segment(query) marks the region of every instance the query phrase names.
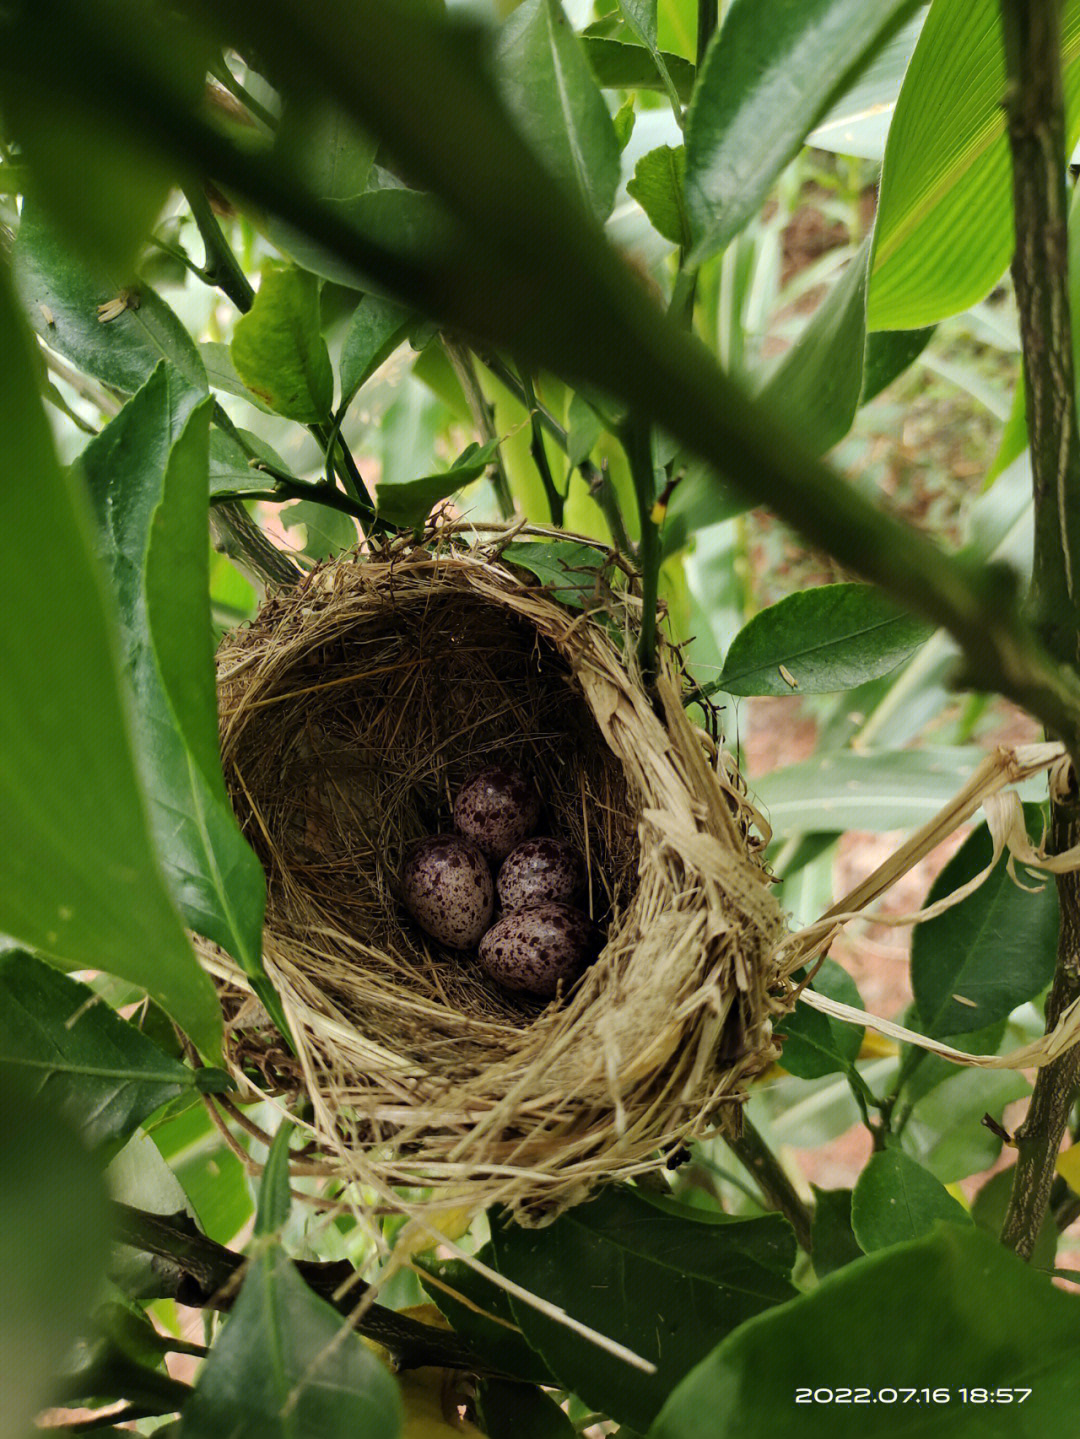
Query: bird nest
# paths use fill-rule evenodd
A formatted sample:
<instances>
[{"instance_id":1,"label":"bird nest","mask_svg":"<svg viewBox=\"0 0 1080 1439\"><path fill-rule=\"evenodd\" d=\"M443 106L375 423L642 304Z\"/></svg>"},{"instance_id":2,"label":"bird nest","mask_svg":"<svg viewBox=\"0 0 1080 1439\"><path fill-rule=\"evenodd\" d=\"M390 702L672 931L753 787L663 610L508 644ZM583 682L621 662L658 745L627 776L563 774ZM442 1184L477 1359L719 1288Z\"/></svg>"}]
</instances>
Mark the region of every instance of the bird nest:
<instances>
[{"instance_id":1,"label":"bird nest","mask_svg":"<svg viewBox=\"0 0 1080 1439\"><path fill-rule=\"evenodd\" d=\"M443 533L423 546L404 543L321 567L292 589L272 595L252 624L224 639L218 659L223 766L237 816L268 875L263 959L290 1023L295 1052L276 1034L236 965L211 943L198 943L226 1003L229 1063L246 1091L295 1098L311 1129L307 1169L358 1182L387 1200L396 1193L471 1210L502 1202L524 1222L544 1222L603 1182L652 1169L691 1138L715 1129L736 1133L746 1084L775 1058L770 1018L786 1008L774 953L784 925L763 870L756 820L732 761L684 712L689 687L675 650L660 642L655 688L644 689L626 643L641 605L627 589L590 570L585 607L568 607L492 545L473 548ZM484 974L475 956L442 949L412 922L400 902L398 875L409 843L451 827L451 800L469 774L488 764L515 765L532 776L544 800L541 832L565 839L585 858L590 911L606 937L600 956L565 994L543 1002L503 991Z\"/></svg>"}]
</instances>

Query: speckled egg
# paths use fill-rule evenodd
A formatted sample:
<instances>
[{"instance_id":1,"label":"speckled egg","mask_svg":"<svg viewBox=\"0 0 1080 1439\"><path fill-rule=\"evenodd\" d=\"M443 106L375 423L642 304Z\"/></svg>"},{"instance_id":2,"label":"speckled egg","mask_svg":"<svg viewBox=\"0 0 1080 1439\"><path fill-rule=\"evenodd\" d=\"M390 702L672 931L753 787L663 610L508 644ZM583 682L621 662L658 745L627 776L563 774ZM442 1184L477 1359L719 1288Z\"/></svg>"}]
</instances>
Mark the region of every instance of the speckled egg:
<instances>
[{"instance_id":1,"label":"speckled egg","mask_svg":"<svg viewBox=\"0 0 1080 1439\"><path fill-rule=\"evenodd\" d=\"M443 834L418 841L407 853L401 876L402 898L412 917L432 937L450 948L469 949L477 944L490 922L494 905L494 887L488 862L479 847L469 839L458 835Z\"/></svg>"},{"instance_id":2,"label":"speckled egg","mask_svg":"<svg viewBox=\"0 0 1080 1439\"><path fill-rule=\"evenodd\" d=\"M506 914L488 930L481 941L479 954L481 965L488 975L505 988L547 998L555 996L561 981L566 990L600 951L600 935L596 927L583 912L565 904L550 902Z\"/></svg>"},{"instance_id":3,"label":"speckled egg","mask_svg":"<svg viewBox=\"0 0 1080 1439\"><path fill-rule=\"evenodd\" d=\"M578 854L572 847L560 840L548 837L538 837L525 840L514 848L502 863L496 882L498 900L504 910L508 912L547 902L573 903L583 893L585 880L584 867Z\"/></svg>"},{"instance_id":4,"label":"speckled egg","mask_svg":"<svg viewBox=\"0 0 1080 1439\"><path fill-rule=\"evenodd\" d=\"M492 765L476 773L466 781L455 800L453 812L454 826L459 832L475 842L494 863L500 862L535 829L539 817L540 801L534 786L519 769Z\"/></svg>"}]
</instances>

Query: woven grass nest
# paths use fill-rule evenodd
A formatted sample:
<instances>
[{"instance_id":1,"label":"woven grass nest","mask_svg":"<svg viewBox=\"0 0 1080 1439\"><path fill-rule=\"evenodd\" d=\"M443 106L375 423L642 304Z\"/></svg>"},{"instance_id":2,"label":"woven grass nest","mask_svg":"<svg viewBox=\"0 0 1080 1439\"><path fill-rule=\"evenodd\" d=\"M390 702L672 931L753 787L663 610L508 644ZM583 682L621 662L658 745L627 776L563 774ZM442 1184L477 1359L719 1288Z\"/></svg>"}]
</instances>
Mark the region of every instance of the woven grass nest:
<instances>
[{"instance_id":1,"label":"woven grass nest","mask_svg":"<svg viewBox=\"0 0 1080 1439\"><path fill-rule=\"evenodd\" d=\"M774 953L784 925L762 867L754 813L731 761L684 713L685 680L675 650L660 642L656 689L650 698L624 657L640 600L601 581L585 610L564 605L532 575L501 557L501 543L467 545L450 530L321 566L294 588L271 595L252 624L225 637L218 658L223 765L236 812L269 877L263 958L289 1018L298 1052L293 1056L266 1021L235 964L209 943L199 947L226 1001L229 1061L248 1090L307 1098L312 1134L307 1169L358 1181L384 1200L405 1189L426 1203L478 1209L501 1202L523 1223L543 1223L605 1181L653 1169L690 1137L737 1126L746 1084L776 1057L770 1022L783 1008ZM484 975L475 957L442 950L413 924L399 902L397 875L409 842L450 828L451 798L471 771L489 763L515 764L532 776L544 800L540 832L569 840L587 860L592 912L607 936L603 952L566 996L546 1003L505 993Z\"/></svg>"}]
</instances>

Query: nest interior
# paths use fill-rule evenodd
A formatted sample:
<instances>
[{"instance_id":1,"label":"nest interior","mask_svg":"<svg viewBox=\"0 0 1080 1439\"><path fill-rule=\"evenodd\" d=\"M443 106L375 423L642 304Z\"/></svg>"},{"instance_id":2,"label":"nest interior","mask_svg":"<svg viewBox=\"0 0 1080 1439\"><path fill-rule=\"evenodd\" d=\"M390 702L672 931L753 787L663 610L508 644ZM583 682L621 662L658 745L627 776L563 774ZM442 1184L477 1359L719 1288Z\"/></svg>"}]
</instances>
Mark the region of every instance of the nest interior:
<instances>
[{"instance_id":1,"label":"nest interior","mask_svg":"<svg viewBox=\"0 0 1080 1439\"><path fill-rule=\"evenodd\" d=\"M624 666L609 625L565 607L492 553L448 545L338 561L268 601L252 625L227 638L218 654L223 765L236 813L268 876L264 959L289 1016L298 1053L294 1058L242 1000L243 980L226 956L203 943L204 960L224 987L236 1072L278 1091L303 1087L312 1101L315 1131L329 1170L379 1186L420 1186L478 1207L498 1199L527 1221L550 1217L602 1180L655 1166L658 1152L723 1120L723 1109L774 1056L770 1026L781 920L755 852L751 808L725 758L685 719L676 656L663 649L658 686L662 715ZM586 859L590 910L607 935L603 953L569 994L547 1004L506 993L483 974L475 956L443 949L414 926L401 905L397 877L410 842L449 829L452 798L470 773L489 763L515 763L533 777L544 801L540 831L570 841ZM626 622L625 603L607 592L607 619Z\"/></svg>"}]
</instances>

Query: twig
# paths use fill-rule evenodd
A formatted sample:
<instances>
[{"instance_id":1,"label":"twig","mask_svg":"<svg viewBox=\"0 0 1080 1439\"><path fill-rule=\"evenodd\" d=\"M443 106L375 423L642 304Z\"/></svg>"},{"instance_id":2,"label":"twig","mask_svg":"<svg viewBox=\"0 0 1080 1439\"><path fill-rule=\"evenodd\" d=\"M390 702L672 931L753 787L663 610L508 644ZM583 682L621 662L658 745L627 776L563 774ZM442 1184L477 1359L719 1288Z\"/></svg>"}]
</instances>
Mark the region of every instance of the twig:
<instances>
[{"instance_id":1,"label":"twig","mask_svg":"<svg viewBox=\"0 0 1080 1439\"><path fill-rule=\"evenodd\" d=\"M565 497L556 488L545 448L543 431L538 412L538 404L531 377L524 369L521 374L522 386L526 396L531 428L530 450L547 497L552 524L560 528L563 522Z\"/></svg>"},{"instance_id":2,"label":"twig","mask_svg":"<svg viewBox=\"0 0 1080 1439\"><path fill-rule=\"evenodd\" d=\"M114 1202L114 1234L119 1242L170 1261L182 1272L175 1298L187 1306L226 1311L232 1307L248 1260L201 1234L184 1214L164 1217ZM452 1333L419 1322L376 1303L366 1306L355 1322L356 1329L390 1349L398 1368L433 1366L458 1369L505 1378L514 1377L485 1363L465 1342ZM325 1262L295 1261L295 1267L310 1288L343 1315L354 1317L358 1301L370 1287L358 1279L353 1266L345 1260Z\"/></svg>"},{"instance_id":3,"label":"twig","mask_svg":"<svg viewBox=\"0 0 1080 1439\"><path fill-rule=\"evenodd\" d=\"M742 1138L725 1140L727 1145L755 1180L769 1205L784 1215L792 1226L798 1243L805 1252L811 1253L811 1212L799 1197L779 1162L760 1134L744 1115Z\"/></svg>"},{"instance_id":4,"label":"twig","mask_svg":"<svg viewBox=\"0 0 1080 1439\"><path fill-rule=\"evenodd\" d=\"M493 408L488 402L480 386L469 350L459 342L444 334L440 337L444 351L460 383L477 429L484 443L498 440L493 418ZM509 521L514 515L515 507L500 449L497 446L493 480L497 500L502 518Z\"/></svg>"},{"instance_id":5,"label":"twig","mask_svg":"<svg viewBox=\"0 0 1080 1439\"><path fill-rule=\"evenodd\" d=\"M651 426L641 420L631 419L624 428L620 438L627 456L636 495L641 536L638 555L642 576L642 618L638 646L638 658L645 682L651 681L655 668L656 620L659 572L661 557L658 528L653 518L653 509L656 499L655 471L653 462Z\"/></svg>"},{"instance_id":6,"label":"twig","mask_svg":"<svg viewBox=\"0 0 1080 1439\"><path fill-rule=\"evenodd\" d=\"M1069 301L1065 121L1061 77L1060 0L1001 0L1007 71L1006 111L1012 157L1016 244L1012 267L1021 332L1035 511L1034 563L1031 595L1038 631L1052 656L1075 672L1080 642L1080 457ZM1013 1186L1002 1230L1002 1242L1029 1260L1049 1203L1057 1155L1080 1084L1080 1047L1075 1047L1038 1071L1026 1118L1014 1136L1018 1151ZM1056 970L1046 1012L1047 1029L1080 994L1080 873L1066 873L1056 878L1061 913ZM1080 841L1080 813L1074 775L1071 794L1051 795L1051 852L1058 853ZM1075 740L1077 716L1074 708L1072 733L1062 737Z\"/></svg>"}]
</instances>

